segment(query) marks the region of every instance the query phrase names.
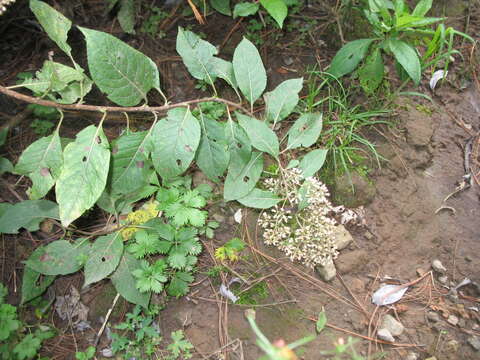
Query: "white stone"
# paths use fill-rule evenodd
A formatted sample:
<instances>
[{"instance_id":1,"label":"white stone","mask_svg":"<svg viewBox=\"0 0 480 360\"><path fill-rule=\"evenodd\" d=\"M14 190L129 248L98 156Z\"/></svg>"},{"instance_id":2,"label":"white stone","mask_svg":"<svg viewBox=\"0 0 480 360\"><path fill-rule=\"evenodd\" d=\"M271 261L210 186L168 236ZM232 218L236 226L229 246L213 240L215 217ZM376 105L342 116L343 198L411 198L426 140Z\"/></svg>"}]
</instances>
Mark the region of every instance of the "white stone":
<instances>
[{"instance_id":1,"label":"white stone","mask_svg":"<svg viewBox=\"0 0 480 360\"><path fill-rule=\"evenodd\" d=\"M330 259L325 265L319 265L315 268L321 278L325 281L328 282L334 279L336 275L336 270L334 262Z\"/></svg>"},{"instance_id":2,"label":"white stone","mask_svg":"<svg viewBox=\"0 0 480 360\"><path fill-rule=\"evenodd\" d=\"M418 360L418 354L414 352L409 352L406 357L405 360Z\"/></svg>"},{"instance_id":3,"label":"white stone","mask_svg":"<svg viewBox=\"0 0 480 360\"><path fill-rule=\"evenodd\" d=\"M453 326L456 326L459 322L459 318L454 315L450 315L447 320L447 322Z\"/></svg>"},{"instance_id":4,"label":"white stone","mask_svg":"<svg viewBox=\"0 0 480 360\"><path fill-rule=\"evenodd\" d=\"M445 274L447 271L447 270L443 265L440 260L436 259L432 261L432 266L433 270L441 274Z\"/></svg>"},{"instance_id":5,"label":"white stone","mask_svg":"<svg viewBox=\"0 0 480 360\"><path fill-rule=\"evenodd\" d=\"M344 225L339 225L334 228L334 231L335 241L337 248L339 251L344 249L353 241L353 237L345 227Z\"/></svg>"},{"instance_id":6,"label":"white stone","mask_svg":"<svg viewBox=\"0 0 480 360\"><path fill-rule=\"evenodd\" d=\"M390 334L389 330L385 329L382 328L377 331L377 336L382 340L390 342L395 342L395 340L391 333Z\"/></svg>"},{"instance_id":7,"label":"white stone","mask_svg":"<svg viewBox=\"0 0 480 360\"><path fill-rule=\"evenodd\" d=\"M402 334L404 330L404 326L392 316L390 315L384 315L382 323L381 328L388 330L392 336L398 336Z\"/></svg>"}]
</instances>

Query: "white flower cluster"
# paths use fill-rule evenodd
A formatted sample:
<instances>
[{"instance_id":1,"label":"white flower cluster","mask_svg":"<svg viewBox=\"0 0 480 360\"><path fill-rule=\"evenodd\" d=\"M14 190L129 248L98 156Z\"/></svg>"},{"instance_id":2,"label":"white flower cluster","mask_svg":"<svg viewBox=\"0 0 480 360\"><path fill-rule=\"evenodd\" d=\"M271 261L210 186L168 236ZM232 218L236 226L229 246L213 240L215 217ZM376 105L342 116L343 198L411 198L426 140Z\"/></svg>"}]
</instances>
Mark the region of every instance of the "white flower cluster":
<instances>
[{"instance_id":1,"label":"white flower cluster","mask_svg":"<svg viewBox=\"0 0 480 360\"><path fill-rule=\"evenodd\" d=\"M0 0L0 17L6 10L8 5L9 5L15 2L15 0Z\"/></svg>"},{"instance_id":2,"label":"white flower cluster","mask_svg":"<svg viewBox=\"0 0 480 360\"><path fill-rule=\"evenodd\" d=\"M276 246L281 250L293 261L301 261L307 266L312 268L319 264L324 266L329 260L337 258L338 253L333 233L337 222L328 216L334 210L328 199L329 193L325 185L317 179L312 177L303 180L301 170L295 168L287 170L278 178L269 178L264 181L264 185L270 190L287 199L282 206L277 206L263 213L259 220L259 224L264 230L264 240L266 244ZM292 210L298 208L302 209L298 211Z\"/></svg>"}]
</instances>

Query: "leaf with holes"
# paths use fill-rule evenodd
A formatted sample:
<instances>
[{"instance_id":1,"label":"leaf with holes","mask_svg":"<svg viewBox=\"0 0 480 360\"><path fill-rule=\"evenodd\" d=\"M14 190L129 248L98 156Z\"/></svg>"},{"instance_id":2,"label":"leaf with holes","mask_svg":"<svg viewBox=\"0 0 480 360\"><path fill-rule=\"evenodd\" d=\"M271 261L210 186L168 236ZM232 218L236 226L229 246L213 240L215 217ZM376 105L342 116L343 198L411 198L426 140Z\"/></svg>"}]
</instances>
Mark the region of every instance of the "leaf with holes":
<instances>
[{"instance_id":1,"label":"leaf with holes","mask_svg":"<svg viewBox=\"0 0 480 360\"><path fill-rule=\"evenodd\" d=\"M124 247L123 244L123 239L119 231L108 235L97 238L95 242L93 243L90 256L85 264L84 270L85 272L85 280L84 287L92 283L102 280L113 272L117 267L122 256Z\"/></svg>"},{"instance_id":2,"label":"leaf with holes","mask_svg":"<svg viewBox=\"0 0 480 360\"><path fill-rule=\"evenodd\" d=\"M304 178L314 176L317 171L321 169L325 161L328 150L324 149L316 149L308 153L302 158L298 167L302 170L302 174Z\"/></svg>"},{"instance_id":3,"label":"leaf with holes","mask_svg":"<svg viewBox=\"0 0 480 360\"><path fill-rule=\"evenodd\" d=\"M60 208L60 218L62 223L65 227L83 214L88 209L94 205L102 193L105 187L108 174L110 158L110 154L108 141L102 129L91 125L78 133L74 142L67 145L64 151L64 164L56 184L56 198Z\"/></svg>"},{"instance_id":4,"label":"leaf with holes","mask_svg":"<svg viewBox=\"0 0 480 360\"><path fill-rule=\"evenodd\" d=\"M228 166L230 157L227 148L227 142L225 132L225 128L222 123L220 123L200 113L199 118L202 130L202 134L196 158L196 163L209 179L215 182L219 181L218 177L223 175Z\"/></svg>"},{"instance_id":5,"label":"leaf with holes","mask_svg":"<svg viewBox=\"0 0 480 360\"><path fill-rule=\"evenodd\" d=\"M224 197L227 201L239 199L248 195L252 191L260 177L263 170L263 155L259 152L252 152L249 160L246 162L244 158L237 156L232 156L224 186Z\"/></svg>"},{"instance_id":6,"label":"leaf with holes","mask_svg":"<svg viewBox=\"0 0 480 360\"><path fill-rule=\"evenodd\" d=\"M192 32L179 27L176 43L176 49L190 73L196 79L205 81L211 85L215 80L215 74L212 62L213 56L217 54L218 52L215 46L206 41L201 39L199 36Z\"/></svg>"},{"instance_id":7,"label":"leaf with holes","mask_svg":"<svg viewBox=\"0 0 480 360\"><path fill-rule=\"evenodd\" d=\"M15 167L16 173L27 176L32 180L32 186L28 192L31 199L35 200L44 197L54 185L60 174L63 163L63 157L60 139L57 131L48 137L44 137L34 142L24 151Z\"/></svg>"},{"instance_id":8,"label":"leaf with holes","mask_svg":"<svg viewBox=\"0 0 480 360\"><path fill-rule=\"evenodd\" d=\"M299 100L299 96L298 95L302 88L303 84L303 78L299 78L297 79L293 79L287 80L278 85L273 91L265 93L264 97L266 105L266 120L276 123L286 118L293 111Z\"/></svg>"},{"instance_id":9,"label":"leaf with holes","mask_svg":"<svg viewBox=\"0 0 480 360\"><path fill-rule=\"evenodd\" d=\"M229 118L225 127L226 138L227 142L228 150L231 159L233 156L242 157L245 161L249 161L251 154L251 144L250 140L248 136L241 126L239 125L230 118Z\"/></svg>"},{"instance_id":10,"label":"leaf with holes","mask_svg":"<svg viewBox=\"0 0 480 360\"><path fill-rule=\"evenodd\" d=\"M309 147L316 143L319 137L322 127L323 122L322 121L323 115L320 113L305 113L295 122L288 132L288 142L287 149L292 149L300 147Z\"/></svg>"},{"instance_id":11,"label":"leaf with holes","mask_svg":"<svg viewBox=\"0 0 480 360\"><path fill-rule=\"evenodd\" d=\"M20 228L24 228L30 231L35 231L39 229L40 222L46 218L59 219L59 212L57 203L47 200L26 200L13 205L8 204L7 206L2 207L0 218L0 233L17 234Z\"/></svg>"},{"instance_id":12,"label":"leaf with holes","mask_svg":"<svg viewBox=\"0 0 480 360\"><path fill-rule=\"evenodd\" d=\"M135 285L136 283L136 279L132 273L141 267L141 262L133 257L132 255L126 252L123 255L117 268L111 276L112 282L117 292L129 302L140 305L147 309L149 302L151 293L147 292L140 292Z\"/></svg>"},{"instance_id":13,"label":"leaf with holes","mask_svg":"<svg viewBox=\"0 0 480 360\"><path fill-rule=\"evenodd\" d=\"M242 127L249 137L253 146L257 149L261 151L266 152L272 156L277 158L279 154L279 144L278 139L275 133L270 129L266 123L240 113L236 113L237 118L241 127Z\"/></svg>"},{"instance_id":14,"label":"leaf with holes","mask_svg":"<svg viewBox=\"0 0 480 360\"><path fill-rule=\"evenodd\" d=\"M167 118L160 120L153 129L152 138L153 147L152 156L153 163L157 172L162 178L167 179L174 177L181 174L187 169L194 158L200 141L201 131L198 121L187 108L177 108L169 111Z\"/></svg>"},{"instance_id":15,"label":"leaf with holes","mask_svg":"<svg viewBox=\"0 0 480 360\"><path fill-rule=\"evenodd\" d=\"M36 298L44 293L49 286L54 282L55 276L44 276L40 273L35 271L29 267L25 265L23 272L22 280L21 301L21 305L22 305Z\"/></svg>"},{"instance_id":16,"label":"leaf with holes","mask_svg":"<svg viewBox=\"0 0 480 360\"><path fill-rule=\"evenodd\" d=\"M288 10L284 0L260 0L261 5L266 9L270 16L275 19L275 20L281 29L283 27L283 23L288 13Z\"/></svg>"},{"instance_id":17,"label":"leaf with holes","mask_svg":"<svg viewBox=\"0 0 480 360\"><path fill-rule=\"evenodd\" d=\"M345 45L338 51L333 60L327 72L338 78L343 76L353 71L358 65L365 57L368 50L370 46L375 39L360 39L349 42Z\"/></svg>"},{"instance_id":18,"label":"leaf with holes","mask_svg":"<svg viewBox=\"0 0 480 360\"><path fill-rule=\"evenodd\" d=\"M359 80L362 87L364 91L368 94L373 94L380 85L383 79L384 75L384 66L382 58L380 49L376 48L366 59L364 63L358 71Z\"/></svg>"},{"instance_id":19,"label":"leaf with holes","mask_svg":"<svg viewBox=\"0 0 480 360\"><path fill-rule=\"evenodd\" d=\"M244 38L235 49L233 57L233 67L238 86L243 94L252 105L261 95L265 89L267 81L266 72L260 55L256 47L248 39Z\"/></svg>"},{"instance_id":20,"label":"leaf with holes","mask_svg":"<svg viewBox=\"0 0 480 360\"><path fill-rule=\"evenodd\" d=\"M237 201L243 205L251 208L266 209L270 208L274 206L282 200L282 199L272 192L254 188L248 195L237 200Z\"/></svg>"},{"instance_id":21,"label":"leaf with holes","mask_svg":"<svg viewBox=\"0 0 480 360\"><path fill-rule=\"evenodd\" d=\"M157 67L153 61L145 55L113 36L106 33L85 28L79 27L80 31L84 34L87 44L87 54L89 70L92 78L101 91L105 92L110 100L121 106L135 106L142 100L147 101L147 94L152 88L160 89L159 73Z\"/></svg>"}]
</instances>

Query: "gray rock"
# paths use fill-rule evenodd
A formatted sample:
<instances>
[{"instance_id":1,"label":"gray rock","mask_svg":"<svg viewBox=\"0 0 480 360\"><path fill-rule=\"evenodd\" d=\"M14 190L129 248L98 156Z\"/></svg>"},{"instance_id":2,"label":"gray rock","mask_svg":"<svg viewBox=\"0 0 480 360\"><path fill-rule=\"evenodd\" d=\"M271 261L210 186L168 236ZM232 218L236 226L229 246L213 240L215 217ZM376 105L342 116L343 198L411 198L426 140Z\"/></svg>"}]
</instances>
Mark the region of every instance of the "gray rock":
<instances>
[{"instance_id":1,"label":"gray rock","mask_svg":"<svg viewBox=\"0 0 480 360\"><path fill-rule=\"evenodd\" d=\"M287 57L283 57L283 61L286 66L289 66L293 64L294 60L292 57L286 56Z\"/></svg>"},{"instance_id":2,"label":"gray rock","mask_svg":"<svg viewBox=\"0 0 480 360\"><path fill-rule=\"evenodd\" d=\"M221 215L223 214L216 213L212 215L212 218L216 221L220 223L226 222L225 221L225 216Z\"/></svg>"},{"instance_id":3,"label":"gray rock","mask_svg":"<svg viewBox=\"0 0 480 360\"><path fill-rule=\"evenodd\" d=\"M349 175L345 174L342 176L335 179L335 185L331 195L334 203L342 205L348 208L356 208L360 206L366 205L372 202L376 194L376 189L374 185L364 177L352 171Z\"/></svg>"},{"instance_id":4,"label":"gray rock","mask_svg":"<svg viewBox=\"0 0 480 360\"><path fill-rule=\"evenodd\" d=\"M405 360L418 360L418 354L414 352L409 352L405 358Z\"/></svg>"},{"instance_id":5,"label":"gray rock","mask_svg":"<svg viewBox=\"0 0 480 360\"><path fill-rule=\"evenodd\" d=\"M440 260L436 259L432 261L432 269L436 272L441 274L445 274L447 271L447 270L443 265Z\"/></svg>"},{"instance_id":6,"label":"gray rock","mask_svg":"<svg viewBox=\"0 0 480 360\"><path fill-rule=\"evenodd\" d=\"M329 260L324 266L320 265L316 267L316 270L319 275L324 281L328 282L334 279L336 275L336 268L334 262L333 264L333 260Z\"/></svg>"},{"instance_id":7,"label":"gray rock","mask_svg":"<svg viewBox=\"0 0 480 360\"><path fill-rule=\"evenodd\" d=\"M447 318L447 322L451 325L454 326L458 325L459 321L458 317L454 316L456 315L451 315Z\"/></svg>"},{"instance_id":8,"label":"gray rock","mask_svg":"<svg viewBox=\"0 0 480 360\"><path fill-rule=\"evenodd\" d=\"M346 274L352 272L357 271L365 267L371 259L369 252L363 249L354 250L342 253L336 261L336 265L339 273L342 274Z\"/></svg>"},{"instance_id":9,"label":"gray rock","mask_svg":"<svg viewBox=\"0 0 480 360\"><path fill-rule=\"evenodd\" d=\"M445 275L441 276L438 279L438 280L441 284L446 285L448 281L448 277Z\"/></svg>"},{"instance_id":10,"label":"gray rock","mask_svg":"<svg viewBox=\"0 0 480 360\"><path fill-rule=\"evenodd\" d=\"M433 311L429 311L426 316L427 316L427 319L433 322L437 322L440 321L440 317L439 314Z\"/></svg>"},{"instance_id":11,"label":"gray rock","mask_svg":"<svg viewBox=\"0 0 480 360\"><path fill-rule=\"evenodd\" d=\"M339 251L344 249L353 241L353 237L345 227L346 226L340 224L340 225L336 226L334 229L335 242Z\"/></svg>"},{"instance_id":12,"label":"gray rock","mask_svg":"<svg viewBox=\"0 0 480 360\"><path fill-rule=\"evenodd\" d=\"M390 315L385 315L383 318L382 325L381 323L381 328L388 330L391 335L394 336L398 336L402 334L404 330L404 326L392 316Z\"/></svg>"},{"instance_id":13,"label":"gray rock","mask_svg":"<svg viewBox=\"0 0 480 360\"><path fill-rule=\"evenodd\" d=\"M477 351L480 351L480 338L476 336L471 336L473 337L468 338L467 342Z\"/></svg>"},{"instance_id":14,"label":"gray rock","mask_svg":"<svg viewBox=\"0 0 480 360\"><path fill-rule=\"evenodd\" d=\"M377 331L377 336L382 340L384 340L390 342L395 342L395 340L391 333L390 334L389 330L385 329L382 328Z\"/></svg>"}]
</instances>

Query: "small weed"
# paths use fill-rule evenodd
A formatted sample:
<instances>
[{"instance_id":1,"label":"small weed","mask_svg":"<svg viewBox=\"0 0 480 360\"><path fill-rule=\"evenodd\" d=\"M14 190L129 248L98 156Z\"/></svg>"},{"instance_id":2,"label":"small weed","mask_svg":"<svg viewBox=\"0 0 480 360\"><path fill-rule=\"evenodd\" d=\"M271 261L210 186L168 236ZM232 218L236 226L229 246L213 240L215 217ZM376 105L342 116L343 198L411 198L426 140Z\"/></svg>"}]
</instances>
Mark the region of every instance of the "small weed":
<instances>
[{"instance_id":1,"label":"small weed","mask_svg":"<svg viewBox=\"0 0 480 360\"><path fill-rule=\"evenodd\" d=\"M234 290L234 292L239 298L236 304L251 305L255 305L259 304L263 300L267 299L269 295L268 287L266 282L262 281L246 291L236 293Z\"/></svg>"},{"instance_id":2,"label":"small weed","mask_svg":"<svg viewBox=\"0 0 480 360\"><path fill-rule=\"evenodd\" d=\"M434 110L426 105L420 104L416 106L416 108L418 111L423 113L429 116L431 116L433 114Z\"/></svg>"},{"instance_id":3,"label":"small weed","mask_svg":"<svg viewBox=\"0 0 480 360\"><path fill-rule=\"evenodd\" d=\"M47 120L39 119L34 119L30 125L30 126L37 135L42 136L47 136L53 129L55 125L53 122Z\"/></svg>"},{"instance_id":4,"label":"small weed","mask_svg":"<svg viewBox=\"0 0 480 360\"><path fill-rule=\"evenodd\" d=\"M216 249L214 255L216 259L222 262L228 261L233 262L239 260L239 254L245 247L245 242L238 238L233 238L222 246Z\"/></svg>"},{"instance_id":5,"label":"small weed","mask_svg":"<svg viewBox=\"0 0 480 360\"><path fill-rule=\"evenodd\" d=\"M168 17L169 14L158 7L153 6L148 9L150 14L142 24L140 28L140 32L144 33L154 38L162 39L166 35L164 31L160 31L159 28L161 22Z\"/></svg>"}]
</instances>

